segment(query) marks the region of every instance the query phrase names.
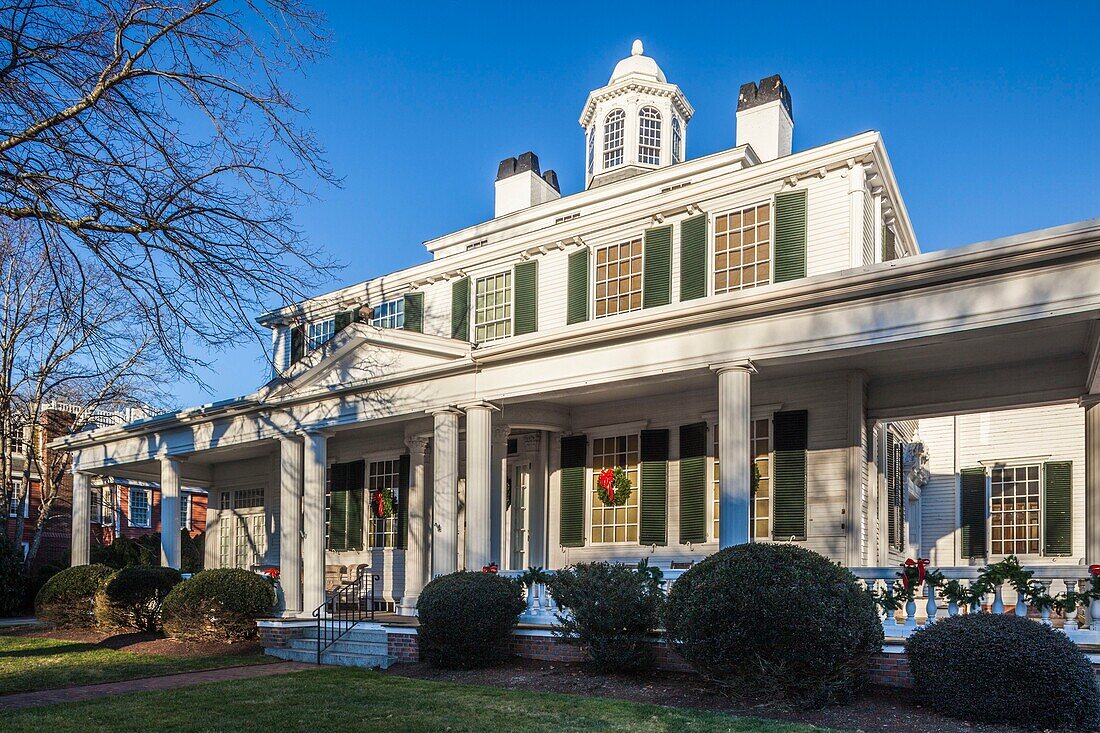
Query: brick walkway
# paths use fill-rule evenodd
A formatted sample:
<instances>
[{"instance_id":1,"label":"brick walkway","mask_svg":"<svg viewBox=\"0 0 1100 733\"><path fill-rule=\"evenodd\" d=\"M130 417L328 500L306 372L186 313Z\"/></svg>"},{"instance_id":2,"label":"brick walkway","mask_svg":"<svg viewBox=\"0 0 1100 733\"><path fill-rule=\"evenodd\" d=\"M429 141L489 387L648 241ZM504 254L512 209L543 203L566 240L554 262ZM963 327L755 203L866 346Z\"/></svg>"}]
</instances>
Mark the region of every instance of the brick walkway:
<instances>
[{"instance_id":1,"label":"brick walkway","mask_svg":"<svg viewBox=\"0 0 1100 733\"><path fill-rule=\"evenodd\" d=\"M251 666L242 666L97 684L93 685L37 691L0 696L0 712L44 705L93 699L105 696L137 692L180 688L210 682L218 682L286 674L309 669L317 669L316 665L292 662L282 662Z\"/></svg>"}]
</instances>

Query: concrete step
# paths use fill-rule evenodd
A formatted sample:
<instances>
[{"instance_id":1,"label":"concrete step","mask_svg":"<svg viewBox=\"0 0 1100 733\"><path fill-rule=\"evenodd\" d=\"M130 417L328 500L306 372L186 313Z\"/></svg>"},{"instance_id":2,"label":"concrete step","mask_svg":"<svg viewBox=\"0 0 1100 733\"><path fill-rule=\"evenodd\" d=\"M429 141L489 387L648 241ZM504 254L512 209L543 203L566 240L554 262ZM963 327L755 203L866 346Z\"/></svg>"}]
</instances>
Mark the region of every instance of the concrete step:
<instances>
[{"instance_id":1,"label":"concrete step","mask_svg":"<svg viewBox=\"0 0 1100 733\"><path fill-rule=\"evenodd\" d=\"M394 660L386 655L349 653L330 650L323 653L321 657L321 663L327 665L385 669L392 665ZM317 663L316 649L307 650L293 647L265 648L265 654L286 660L309 663Z\"/></svg>"},{"instance_id":2,"label":"concrete step","mask_svg":"<svg viewBox=\"0 0 1100 733\"><path fill-rule=\"evenodd\" d=\"M388 636L387 632L383 629L364 627L358 626L346 631L343 628L336 630L342 640L370 643L386 643ZM305 629L301 638L315 641L317 637L317 631L315 627L310 627Z\"/></svg>"},{"instance_id":3,"label":"concrete step","mask_svg":"<svg viewBox=\"0 0 1100 733\"><path fill-rule=\"evenodd\" d=\"M331 651L367 655L378 655L383 656L388 653L388 645L386 641L362 641L345 637L331 644L327 649ZM316 639L291 639L287 642L289 647L306 651L316 651L317 645Z\"/></svg>"}]
</instances>

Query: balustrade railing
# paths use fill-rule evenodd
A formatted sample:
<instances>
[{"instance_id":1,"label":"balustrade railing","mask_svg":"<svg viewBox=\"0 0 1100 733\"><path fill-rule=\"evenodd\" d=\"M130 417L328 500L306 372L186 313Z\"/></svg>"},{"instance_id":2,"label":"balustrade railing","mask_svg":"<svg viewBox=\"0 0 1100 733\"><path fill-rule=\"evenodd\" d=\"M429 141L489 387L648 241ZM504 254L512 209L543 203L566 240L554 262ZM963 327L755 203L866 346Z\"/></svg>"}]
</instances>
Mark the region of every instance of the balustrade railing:
<instances>
[{"instance_id":1,"label":"balustrade railing","mask_svg":"<svg viewBox=\"0 0 1100 733\"><path fill-rule=\"evenodd\" d=\"M1064 613L1055 611L1051 606L1034 607L1006 581L993 586L993 590L979 597L978 602L963 607L953 600L944 597L943 591L926 580L898 610L880 612L887 638L904 638L931 620L967 613L1013 614L1019 616L1032 616L1039 622L1060 628L1077 642L1091 644L1100 643L1100 600ZM1090 574L1085 566L1024 566L1032 575L1032 581L1042 585L1047 594L1064 596L1069 593L1076 593L1090 581ZM881 591L894 585L899 578L899 567L850 567L851 572L864 583L868 589ZM936 572L946 581L957 581L963 589L968 589L979 579L981 568L970 566L957 567L936 567Z\"/></svg>"},{"instance_id":2,"label":"balustrade railing","mask_svg":"<svg viewBox=\"0 0 1100 733\"><path fill-rule=\"evenodd\" d=\"M943 597L942 591L927 582L895 613L884 612L880 614L887 638L904 638L933 619L944 618L962 613L1012 613L1016 615L1033 617L1037 623L1044 623L1063 630L1073 640L1082 644L1100 644L1100 601L1094 601L1072 613L1056 611L1049 607L1035 608L1007 582L998 585L972 606L961 606ZM520 617L521 624L546 626L553 623L557 613L568 613L568 609L559 609L546 582L555 572L547 569L536 575L536 581L528 571L502 571L500 575L520 581L527 607ZM1090 577L1086 566L1026 566L1034 581L1042 584L1048 594L1064 596L1067 591L1075 592L1087 587ZM898 581L898 566L850 568L851 572L870 590L883 590ZM965 588L978 579L981 567L961 567L935 568L945 581L957 581ZM661 588L666 593L685 570L662 568Z\"/></svg>"}]
</instances>

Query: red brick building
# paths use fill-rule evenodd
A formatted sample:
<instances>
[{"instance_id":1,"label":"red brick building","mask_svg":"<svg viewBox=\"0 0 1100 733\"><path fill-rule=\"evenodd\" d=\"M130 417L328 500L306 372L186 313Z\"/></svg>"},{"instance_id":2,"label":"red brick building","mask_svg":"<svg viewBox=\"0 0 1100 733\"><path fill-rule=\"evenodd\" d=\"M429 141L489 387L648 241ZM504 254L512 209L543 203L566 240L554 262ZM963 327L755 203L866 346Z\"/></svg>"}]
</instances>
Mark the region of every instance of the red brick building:
<instances>
[{"instance_id":1,"label":"red brick building","mask_svg":"<svg viewBox=\"0 0 1100 733\"><path fill-rule=\"evenodd\" d=\"M91 502L92 546L109 544L121 536L133 539L162 531L159 488L157 484L129 479L107 477L99 484L91 487ZM193 539L205 531L207 515L207 491L199 487L181 487L181 515L180 530L186 530Z\"/></svg>"}]
</instances>

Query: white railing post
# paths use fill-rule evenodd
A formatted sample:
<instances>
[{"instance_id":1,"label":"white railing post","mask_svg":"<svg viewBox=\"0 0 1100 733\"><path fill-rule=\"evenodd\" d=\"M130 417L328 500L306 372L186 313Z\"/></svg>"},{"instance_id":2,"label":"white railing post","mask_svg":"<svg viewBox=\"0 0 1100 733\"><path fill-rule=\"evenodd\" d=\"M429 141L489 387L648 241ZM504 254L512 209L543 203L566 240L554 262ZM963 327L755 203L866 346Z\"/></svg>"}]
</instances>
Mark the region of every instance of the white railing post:
<instances>
[{"instance_id":1,"label":"white railing post","mask_svg":"<svg viewBox=\"0 0 1100 733\"><path fill-rule=\"evenodd\" d=\"M1003 614L1005 609L1002 596L1002 584L997 584L994 589L994 599L991 608L991 613L998 615Z\"/></svg>"},{"instance_id":2,"label":"white railing post","mask_svg":"<svg viewBox=\"0 0 1100 733\"><path fill-rule=\"evenodd\" d=\"M1051 609L1050 605L1044 605L1039 611L1043 623L1048 626L1052 626L1051 615ZM1044 589L1044 593L1048 596L1051 596L1050 591L1053 580L1041 580L1039 581Z\"/></svg>"},{"instance_id":3,"label":"white railing post","mask_svg":"<svg viewBox=\"0 0 1100 733\"><path fill-rule=\"evenodd\" d=\"M1065 618L1063 630L1068 633L1078 631L1077 612L1076 605L1071 609L1067 609L1065 613ZM1078 585L1078 580L1075 578L1065 578L1064 582L1067 594L1076 592Z\"/></svg>"},{"instance_id":4,"label":"white railing post","mask_svg":"<svg viewBox=\"0 0 1100 733\"><path fill-rule=\"evenodd\" d=\"M927 597L926 610L926 624L934 623L938 614L938 608L935 593L935 588L930 581L926 580L924 586Z\"/></svg>"},{"instance_id":5,"label":"white railing post","mask_svg":"<svg viewBox=\"0 0 1100 733\"><path fill-rule=\"evenodd\" d=\"M1015 616L1026 618L1028 610L1028 605L1026 601L1024 593L1017 591L1017 600L1014 609Z\"/></svg>"}]
</instances>

